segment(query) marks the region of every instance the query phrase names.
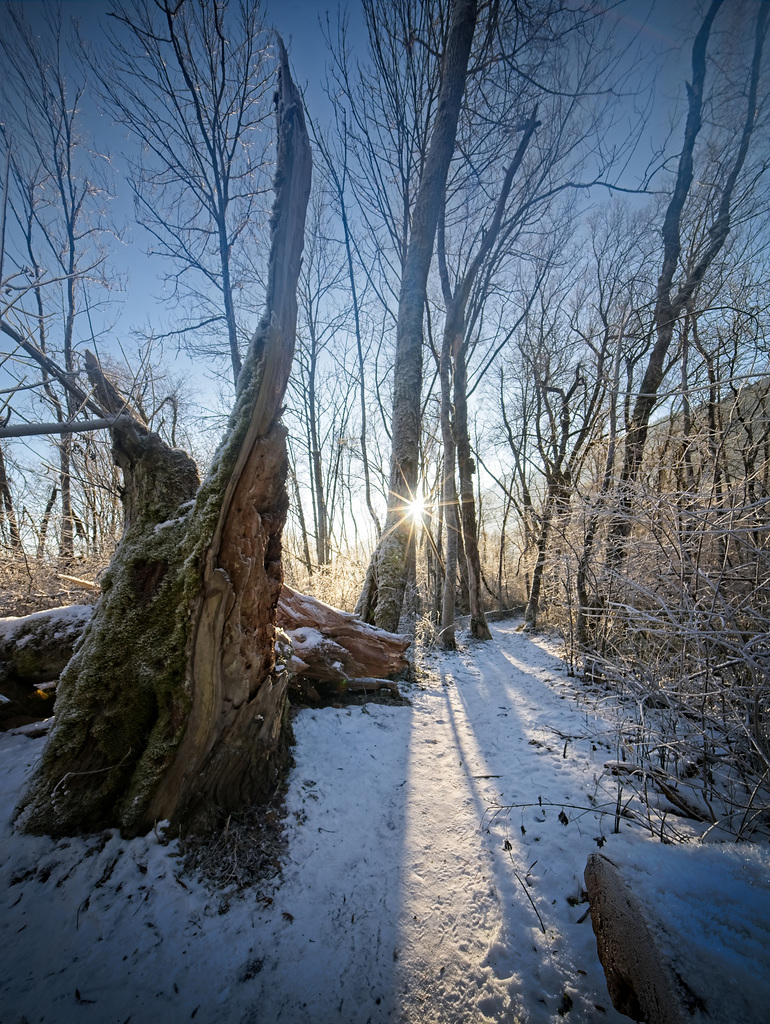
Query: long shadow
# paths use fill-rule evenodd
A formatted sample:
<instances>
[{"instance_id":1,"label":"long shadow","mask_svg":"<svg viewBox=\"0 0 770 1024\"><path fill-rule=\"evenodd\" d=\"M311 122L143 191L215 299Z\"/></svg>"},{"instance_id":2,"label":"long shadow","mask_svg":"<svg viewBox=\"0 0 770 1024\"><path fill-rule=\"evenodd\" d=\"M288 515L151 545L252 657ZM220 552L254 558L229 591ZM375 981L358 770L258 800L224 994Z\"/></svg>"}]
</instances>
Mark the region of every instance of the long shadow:
<instances>
[{"instance_id":1,"label":"long shadow","mask_svg":"<svg viewBox=\"0 0 770 1024\"><path fill-rule=\"evenodd\" d=\"M375 1023L394 1020L398 1004L397 953L404 846L412 708L370 704L344 709L305 710L295 719L296 748L287 801L290 813L289 860L273 905L260 911L253 937L251 959L260 966L250 983L254 1009L241 1019L256 1024L323 1024L330 1021ZM260 931L270 938L272 949L260 940Z\"/></svg>"},{"instance_id":2,"label":"long shadow","mask_svg":"<svg viewBox=\"0 0 770 1024\"><path fill-rule=\"evenodd\" d=\"M555 1012L566 1013L572 1004L591 1015L597 1003L603 1007L602 1020L621 1020L608 1001L603 975L597 961L590 924L575 927L585 908L571 907L567 899L579 900L583 870L599 827L594 813L580 810L591 805L584 788L590 771L590 741L568 732L575 727L575 717L557 691L561 663L547 657L530 639L508 627L494 628L492 643L475 644L460 657L460 671L443 670L444 704L463 773L463 783L487 854L500 908L497 929L489 937L487 953L482 962L491 994L484 1009L495 1019L505 1020L504 1010L515 1014L518 1007L542 1006L544 1021ZM500 806L521 805L507 814L494 811ZM574 758L576 746L581 747L580 758Z\"/></svg>"},{"instance_id":3,"label":"long shadow","mask_svg":"<svg viewBox=\"0 0 770 1024\"><path fill-rule=\"evenodd\" d=\"M0 973L0 1020L13 1024L23 1020L70 1022L140 1021L149 1024L194 1020L196 1024L313 1024L394 1021L398 1000L396 949L406 822L406 791L412 708L372 706L300 712L295 721L296 744L287 797L289 846L281 884L273 890L262 885L238 895L209 890L180 876L177 863L152 835L125 843L116 832L64 842L11 835L10 825L0 815L0 842L9 842L0 859L0 933L5 940L6 961L19 967ZM4 773L12 759L17 786L20 771L16 762L30 759L18 739L0 749Z\"/></svg>"}]
</instances>

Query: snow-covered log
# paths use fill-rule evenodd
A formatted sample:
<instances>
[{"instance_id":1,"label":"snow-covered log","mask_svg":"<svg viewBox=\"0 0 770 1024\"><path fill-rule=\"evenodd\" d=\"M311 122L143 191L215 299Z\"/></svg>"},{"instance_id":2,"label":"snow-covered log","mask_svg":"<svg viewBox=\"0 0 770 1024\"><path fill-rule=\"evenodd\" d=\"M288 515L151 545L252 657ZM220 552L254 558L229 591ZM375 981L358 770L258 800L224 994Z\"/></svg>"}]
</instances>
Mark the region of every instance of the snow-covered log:
<instances>
[{"instance_id":1,"label":"snow-covered log","mask_svg":"<svg viewBox=\"0 0 770 1024\"><path fill-rule=\"evenodd\" d=\"M615 865L604 855L592 854L588 859L584 875L590 906L592 924L596 937L598 955L604 970L609 994L616 1009L636 1021L644 1021L648 1024L683 1024L692 1017L685 1006L685 998L689 993L684 992L673 971L660 952L641 906L629 889Z\"/></svg>"},{"instance_id":2,"label":"snow-covered log","mask_svg":"<svg viewBox=\"0 0 770 1024\"><path fill-rule=\"evenodd\" d=\"M92 614L92 606L75 605L20 617L0 618L0 723L6 728L50 716L53 703L52 683L57 679L73 654L73 650Z\"/></svg>"},{"instance_id":3,"label":"snow-covered log","mask_svg":"<svg viewBox=\"0 0 770 1024\"><path fill-rule=\"evenodd\" d=\"M374 690L386 687L397 693L397 687L389 678L407 671L408 663L405 653L410 642L407 637L390 633L363 622L357 615L339 610L283 585L278 603L276 624L288 635L293 652L286 666L290 675L296 678L300 689L311 697L317 696L316 686L333 683L335 689ZM93 612L93 605L76 605L35 613L25 617L0 619L0 692L15 702L42 683L56 680L67 664ZM47 706L41 713L50 714ZM32 714L25 706L24 714Z\"/></svg>"},{"instance_id":4,"label":"snow-covered log","mask_svg":"<svg viewBox=\"0 0 770 1024\"><path fill-rule=\"evenodd\" d=\"M298 679L301 685L324 683L342 684L352 689L394 688L386 678L406 671L408 663L405 653L410 642L407 637L388 632L366 623L357 615L336 609L308 595L303 595L284 585L277 609L277 623L289 636L293 649L293 656L288 666L290 673Z\"/></svg>"},{"instance_id":5,"label":"snow-covered log","mask_svg":"<svg viewBox=\"0 0 770 1024\"><path fill-rule=\"evenodd\" d=\"M18 618L0 618L0 687L7 682L18 682L36 686L57 679L70 659L75 645L94 611L91 605L73 605L41 612Z\"/></svg>"}]
</instances>

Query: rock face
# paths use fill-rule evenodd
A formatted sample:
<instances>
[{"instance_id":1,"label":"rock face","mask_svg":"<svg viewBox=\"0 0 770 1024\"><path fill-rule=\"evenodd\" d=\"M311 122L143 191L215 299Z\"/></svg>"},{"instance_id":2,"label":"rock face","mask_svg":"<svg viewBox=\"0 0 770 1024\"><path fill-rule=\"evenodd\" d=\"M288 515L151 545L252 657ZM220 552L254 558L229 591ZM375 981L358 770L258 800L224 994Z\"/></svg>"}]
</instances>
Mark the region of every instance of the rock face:
<instances>
[{"instance_id":1,"label":"rock face","mask_svg":"<svg viewBox=\"0 0 770 1024\"><path fill-rule=\"evenodd\" d=\"M644 1021L648 1024L683 1024L694 1019L687 1003L698 1003L682 986L659 950L641 907L623 880L616 866L605 856L593 853L588 859L584 875L591 911L591 919L597 942L597 951L605 973L609 993L615 1009L637 1021Z\"/></svg>"}]
</instances>

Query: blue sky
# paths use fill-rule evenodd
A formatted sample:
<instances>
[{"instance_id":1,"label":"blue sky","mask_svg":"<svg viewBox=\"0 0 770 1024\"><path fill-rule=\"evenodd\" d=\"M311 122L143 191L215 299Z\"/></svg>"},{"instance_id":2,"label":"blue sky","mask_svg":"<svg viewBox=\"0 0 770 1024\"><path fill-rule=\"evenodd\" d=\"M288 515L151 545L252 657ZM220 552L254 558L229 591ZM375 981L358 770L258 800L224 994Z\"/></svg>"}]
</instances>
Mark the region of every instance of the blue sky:
<instances>
[{"instance_id":1,"label":"blue sky","mask_svg":"<svg viewBox=\"0 0 770 1024\"><path fill-rule=\"evenodd\" d=\"M333 26L336 22L339 6L318 0L265 0L265 20L280 32L289 50L295 79L304 88L310 115L322 121L328 112L328 101L320 87L325 75L326 51L318 20L328 13ZM161 286L157 276L161 269L158 261L144 256L144 240L139 229L129 228L114 250L113 259L118 272L126 278L125 290L114 294L114 310L122 307L114 331L125 340L133 329L150 322L159 326L167 319L167 312L158 300ZM636 34L642 44L670 52L666 62L659 67L659 85L662 80L661 98L671 99L671 94L682 87L682 73L671 76L671 71L682 51L669 50L683 27L675 21L694 8L693 0L684 4L656 3L651 15L648 0L631 0L619 6L608 4L607 17L617 24L618 45L626 45ZM63 11L79 18L84 36L92 36L98 32L97 21L110 10L110 0L62 0ZM216 385L212 386L210 369L181 356L172 361L194 379L204 406L216 405ZM93 117L93 131L97 151L106 146L118 153L121 142L117 132L110 130L106 119ZM131 203L127 184L117 175L118 195L112 206L117 220L131 221ZM349 4L350 36L355 48L357 40L363 55L365 40L358 2ZM30 15L47 0L27 0L25 5ZM222 397L226 405L230 399L226 385ZM116 315L112 310L107 318L113 321ZM8 0L0 0L0 20L3 4ZM173 349L166 354L173 359Z\"/></svg>"}]
</instances>

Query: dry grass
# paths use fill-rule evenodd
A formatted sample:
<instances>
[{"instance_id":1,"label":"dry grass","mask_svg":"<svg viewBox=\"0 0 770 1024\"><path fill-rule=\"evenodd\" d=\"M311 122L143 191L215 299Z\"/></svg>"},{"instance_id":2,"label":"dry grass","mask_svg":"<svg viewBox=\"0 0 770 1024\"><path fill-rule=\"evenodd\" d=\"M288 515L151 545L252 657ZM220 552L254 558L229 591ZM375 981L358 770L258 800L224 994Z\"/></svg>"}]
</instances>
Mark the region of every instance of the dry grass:
<instances>
[{"instance_id":1,"label":"dry grass","mask_svg":"<svg viewBox=\"0 0 770 1024\"><path fill-rule=\"evenodd\" d=\"M359 551L351 552L344 556L338 556L332 564L325 566L314 566L312 574L305 565L287 547L284 551L284 567L285 583L302 593L312 596L336 608L346 611L353 611L363 586L369 559L369 555Z\"/></svg>"},{"instance_id":2,"label":"dry grass","mask_svg":"<svg viewBox=\"0 0 770 1024\"><path fill-rule=\"evenodd\" d=\"M66 565L40 560L22 553L10 557L6 554L0 555L0 616L22 616L51 608L74 604L91 604L96 602L99 591L74 581L78 579L93 583L106 566L106 560L96 559L80 560Z\"/></svg>"}]
</instances>

